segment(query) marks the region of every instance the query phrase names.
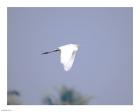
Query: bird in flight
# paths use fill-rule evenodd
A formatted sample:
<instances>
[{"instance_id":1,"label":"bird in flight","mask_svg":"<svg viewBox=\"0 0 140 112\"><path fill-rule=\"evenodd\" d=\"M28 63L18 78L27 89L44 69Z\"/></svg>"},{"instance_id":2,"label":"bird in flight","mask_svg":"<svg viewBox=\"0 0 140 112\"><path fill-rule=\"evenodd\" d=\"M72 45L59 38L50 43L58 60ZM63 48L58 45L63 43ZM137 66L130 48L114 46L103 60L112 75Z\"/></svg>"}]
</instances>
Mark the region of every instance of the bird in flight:
<instances>
[{"instance_id":1,"label":"bird in flight","mask_svg":"<svg viewBox=\"0 0 140 112\"><path fill-rule=\"evenodd\" d=\"M63 63L64 69L65 71L69 71L71 68L73 64L76 54L77 50L78 52L79 45L75 44L66 44L68 45L61 46L56 49L54 49L54 50L42 53L43 54L47 54L55 52L60 52L60 61L62 65Z\"/></svg>"}]
</instances>

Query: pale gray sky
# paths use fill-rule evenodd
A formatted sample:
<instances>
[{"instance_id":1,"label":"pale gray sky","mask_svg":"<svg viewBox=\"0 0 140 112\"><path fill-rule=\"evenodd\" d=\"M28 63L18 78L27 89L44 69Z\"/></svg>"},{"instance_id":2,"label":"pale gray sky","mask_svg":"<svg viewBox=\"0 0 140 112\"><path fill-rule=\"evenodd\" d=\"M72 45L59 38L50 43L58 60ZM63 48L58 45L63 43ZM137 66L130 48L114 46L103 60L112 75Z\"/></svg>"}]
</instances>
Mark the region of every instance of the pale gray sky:
<instances>
[{"instance_id":1,"label":"pale gray sky","mask_svg":"<svg viewBox=\"0 0 140 112\"><path fill-rule=\"evenodd\" d=\"M133 104L133 71L132 67L133 62L132 60L133 24L133 8L8 8L8 89L14 89L18 90L21 94L22 98L24 104L40 104L42 98L45 93L51 90L55 92L55 88L60 87L63 85L74 88L78 91L85 95L93 96L96 98L90 103L100 105L105 104L114 104L118 105L125 104ZM69 72L65 72L62 65L60 63L59 54L40 55L42 52L54 49L57 47L69 43L79 44L80 48L75 59L74 64L72 68Z\"/></svg>"}]
</instances>

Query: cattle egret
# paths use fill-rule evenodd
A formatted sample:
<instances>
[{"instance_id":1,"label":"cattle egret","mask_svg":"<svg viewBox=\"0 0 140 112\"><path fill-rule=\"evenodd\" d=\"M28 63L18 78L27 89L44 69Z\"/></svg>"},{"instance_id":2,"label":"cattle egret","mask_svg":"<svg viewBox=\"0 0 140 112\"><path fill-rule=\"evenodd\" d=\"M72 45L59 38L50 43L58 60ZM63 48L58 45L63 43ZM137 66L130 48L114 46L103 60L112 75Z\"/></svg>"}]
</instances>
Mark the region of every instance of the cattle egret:
<instances>
[{"instance_id":1,"label":"cattle egret","mask_svg":"<svg viewBox=\"0 0 140 112\"><path fill-rule=\"evenodd\" d=\"M66 44L68 45L61 46L56 49L52 51L41 53L44 54L48 54L54 52L60 52L60 59L62 65L63 63L64 69L65 71L69 71L71 68L73 64L76 54L77 50L78 52L79 45L73 44Z\"/></svg>"}]
</instances>

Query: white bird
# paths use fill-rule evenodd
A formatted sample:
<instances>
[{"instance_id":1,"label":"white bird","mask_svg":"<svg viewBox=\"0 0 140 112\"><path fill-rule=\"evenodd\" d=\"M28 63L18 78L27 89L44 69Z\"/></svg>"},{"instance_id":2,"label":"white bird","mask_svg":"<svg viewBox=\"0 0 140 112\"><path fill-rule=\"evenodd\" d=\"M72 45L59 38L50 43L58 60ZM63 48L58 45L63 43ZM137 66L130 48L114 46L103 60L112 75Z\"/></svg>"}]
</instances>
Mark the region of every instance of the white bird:
<instances>
[{"instance_id":1,"label":"white bird","mask_svg":"<svg viewBox=\"0 0 140 112\"><path fill-rule=\"evenodd\" d=\"M48 54L54 52L60 52L60 59L62 65L63 63L64 69L65 71L69 71L71 68L73 64L76 54L77 50L78 52L79 45L73 44L66 44L68 45L61 46L56 49L52 51L41 53L44 54Z\"/></svg>"}]
</instances>

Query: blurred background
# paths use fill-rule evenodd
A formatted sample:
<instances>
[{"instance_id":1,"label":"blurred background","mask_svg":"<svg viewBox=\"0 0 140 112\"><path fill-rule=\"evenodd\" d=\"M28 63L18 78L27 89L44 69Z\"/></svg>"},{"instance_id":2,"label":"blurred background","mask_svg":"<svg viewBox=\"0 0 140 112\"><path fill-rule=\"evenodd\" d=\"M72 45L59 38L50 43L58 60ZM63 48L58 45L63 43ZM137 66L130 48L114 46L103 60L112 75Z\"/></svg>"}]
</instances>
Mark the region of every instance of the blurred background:
<instances>
[{"instance_id":1,"label":"blurred background","mask_svg":"<svg viewBox=\"0 0 140 112\"><path fill-rule=\"evenodd\" d=\"M66 8L19 8L9 7L8 10L8 77L7 81L8 85L8 100L7 104L40 105L40 104L47 105L53 104L58 105L68 104L71 105L79 104L106 105L129 105L133 104L133 57L133 10L131 7L111 8ZM81 45L77 53L73 67L69 72L65 72L62 65L60 63L60 58L58 53L54 53L49 55L39 55L43 52L48 51L69 43Z\"/></svg>"}]
</instances>

